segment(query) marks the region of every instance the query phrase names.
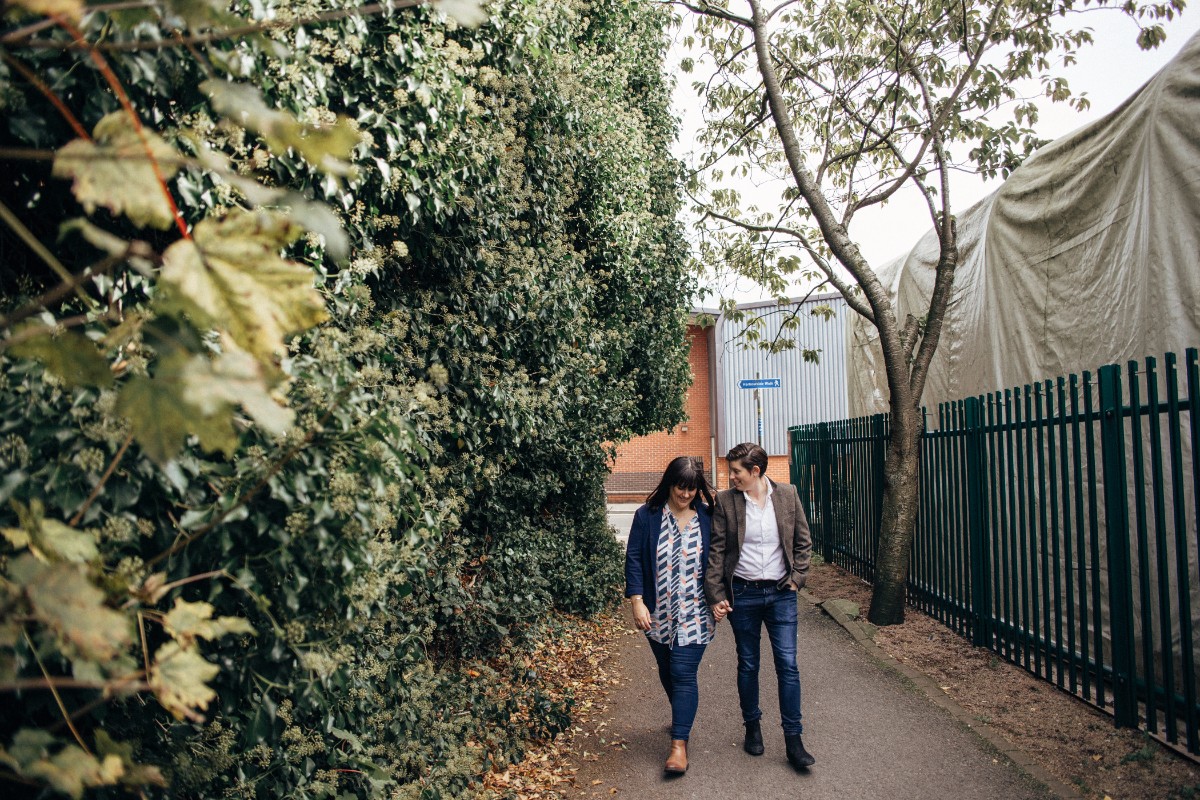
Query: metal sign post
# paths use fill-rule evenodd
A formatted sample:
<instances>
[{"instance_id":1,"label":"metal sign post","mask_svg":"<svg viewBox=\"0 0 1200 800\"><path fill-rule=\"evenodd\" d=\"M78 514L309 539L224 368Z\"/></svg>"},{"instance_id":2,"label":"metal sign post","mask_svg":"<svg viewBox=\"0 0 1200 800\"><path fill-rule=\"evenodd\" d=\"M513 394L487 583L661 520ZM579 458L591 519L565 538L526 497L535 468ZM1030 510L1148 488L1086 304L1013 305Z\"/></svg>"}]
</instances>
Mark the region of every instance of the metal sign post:
<instances>
[{"instance_id":1,"label":"metal sign post","mask_svg":"<svg viewBox=\"0 0 1200 800\"><path fill-rule=\"evenodd\" d=\"M754 391L756 421L757 443L761 448L763 439L764 430L763 409L761 389L776 389L781 388L781 378L762 378L756 373L755 379L743 379L739 381L739 388Z\"/></svg>"}]
</instances>

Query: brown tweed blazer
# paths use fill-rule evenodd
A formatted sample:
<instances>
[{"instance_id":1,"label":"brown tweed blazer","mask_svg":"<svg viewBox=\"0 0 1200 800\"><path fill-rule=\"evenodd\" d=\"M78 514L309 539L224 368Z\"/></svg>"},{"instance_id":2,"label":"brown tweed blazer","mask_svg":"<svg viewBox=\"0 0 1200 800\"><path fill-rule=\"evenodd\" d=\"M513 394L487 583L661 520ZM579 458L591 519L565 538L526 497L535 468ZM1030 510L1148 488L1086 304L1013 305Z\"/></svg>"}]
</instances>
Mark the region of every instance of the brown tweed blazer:
<instances>
[{"instance_id":1,"label":"brown tweed blazer","mask_svg":"<svg viewBox=\"0 0 1200 800\"><path fill-rule=\"evenodd\" d=\"M709 557L705 575L705 592L708 603L713 605L732 597L731 581L738 562L745 535L746 501L744 493L734 488L717 493L713 515ZM790 484L781 485L771 481L773 489L772 499L781 543L789 574L781 582L781 586L789 580L799 589L805 585L810 563L812 548L811 532L797 490Z\"/></svg>"}]
</instances>

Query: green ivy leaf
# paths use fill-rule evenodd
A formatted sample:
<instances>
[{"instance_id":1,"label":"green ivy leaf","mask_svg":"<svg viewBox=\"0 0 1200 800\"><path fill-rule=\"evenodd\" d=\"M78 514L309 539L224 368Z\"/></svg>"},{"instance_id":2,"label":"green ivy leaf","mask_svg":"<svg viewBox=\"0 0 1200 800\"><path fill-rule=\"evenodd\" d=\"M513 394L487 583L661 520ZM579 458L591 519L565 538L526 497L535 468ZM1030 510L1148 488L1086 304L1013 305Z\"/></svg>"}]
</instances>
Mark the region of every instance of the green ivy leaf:
<instances>
[{"instance_id":1,"label":"green ivy leaf","mask_svg":"<svg viewBox=\"0 0 1200 800\"><path fill-rule=\"evenodd\" d=\"M236 210L221 220L206 219L196 226L193 240L176 241L165 253L161 279L171 292L167 307L177 307L190 314L197 323L226 331L236 344L267 365L283 350L285 338L326 320L323 300L314 287L311 269L282 258L279 250L296 239L301 230L278 213Z\"/></svg>"},{"instance_id":2,"label":"green ivy leaf","mask_svg":"<svg viewBox=\"0 0 1200 800\"><path fill-rule=\"evenodd\" d=\"M219 673L219 668L202 657L194 646L183 647L178 642L169 642L158 649L150 672L149 683L160 703L178 719L200 720L196 709L205 710L216 694L206 683Z\"/></svg>"},{"instance_id":3,"label":"green ivy leaf","mask_svg":"<svg viewBox=\"0 0 1200 800\"><path fill-rule=\"evenodd\" d=\"M351 176L355 170L348 160L353 150L362 140L352 120L339 116L332 125L320 126L306 123L285 112L269 108L257 87L210 78L199 86L209 97L214 110L238 124L259 134L272 152L283 156L291 148L314 167L327 174L339 176Z\"/></svg>"},{"instance_id":4,"label":"green ivy leaf","mask_svg":"<svg viewBox=\"0 0 1200 800\"><path fill-rule=\"evenodd\" d=\"M213 619L214 606L205 602L188 602L177 598L173 609L165 615L163 622L165 631L183 645L191 644L198 637L209 641L233 633L254 635L255 631L244 618L224 616Z\"/></svg>"},{"instance_id":5,"label":"green ivy leaf","mask_svg":"<svg viewBox=\"0 0 1200 800\"><path fill-rule=\"evenodd\" d=\"M130 619L106 606L104 593L92 583L85 568L80 565L67 563L43 564L30 554L22 554L9 566L9 577L23 589L30 602L35 617L57 634L65 647L75 649L85 658L102 662L116 658L133 642Z\"/></svg>"},{"instance_id":6,"label":"green ivy leaf","mask_svg":"<svg viewBox=\"0 0 1200 800\"><path fill-rule=\"evenodd\" d=\"M35 359L42 363L46 369L70 387L84 386L107 387L112 385L113 377L108 362L94 343L78 332L70 330L60 330L38 323L31 323L14 331L14 338L21 339L9 348L9 352L18 357Z\"/></svg>"},{"instance_id":7,"label":"green ivy leaf","mask_svg":"<svg viewBox=\"0 0 1200 800\"><path fill-rule=\"evenodd\" d=\"M179 156L173 148L155 134L145 129L139 134L126 112L118 111L104 116L94 128L94 141L78 139L68 143L56 153L51 173L56 177L75 179L71 190L90 215L99 205L116 214L123 214L137 225L166 229L174 223L173 212L147 152L153 157L164 180L174 176L178 169Z\"/></svg>"}]
</instances>

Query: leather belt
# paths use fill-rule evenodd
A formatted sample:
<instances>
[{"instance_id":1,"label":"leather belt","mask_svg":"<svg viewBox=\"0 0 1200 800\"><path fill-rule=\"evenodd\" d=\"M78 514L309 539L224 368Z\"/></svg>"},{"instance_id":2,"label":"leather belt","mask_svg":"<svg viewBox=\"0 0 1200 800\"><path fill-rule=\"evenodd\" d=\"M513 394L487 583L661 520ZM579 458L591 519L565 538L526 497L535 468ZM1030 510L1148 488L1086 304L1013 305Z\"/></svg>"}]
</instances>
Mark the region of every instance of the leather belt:
<instances>
[{"instance_id":1,"label":"leather belt","mask_svg":"<svg viewBox=\"0 0 1200 800\"><path fill-rule=\"evenodd\" d=\"M780 581L776 580L747 580L734 576L732 580L733 585L758 589L771 589L778 588Z\"/></svg>"}]
</instances>

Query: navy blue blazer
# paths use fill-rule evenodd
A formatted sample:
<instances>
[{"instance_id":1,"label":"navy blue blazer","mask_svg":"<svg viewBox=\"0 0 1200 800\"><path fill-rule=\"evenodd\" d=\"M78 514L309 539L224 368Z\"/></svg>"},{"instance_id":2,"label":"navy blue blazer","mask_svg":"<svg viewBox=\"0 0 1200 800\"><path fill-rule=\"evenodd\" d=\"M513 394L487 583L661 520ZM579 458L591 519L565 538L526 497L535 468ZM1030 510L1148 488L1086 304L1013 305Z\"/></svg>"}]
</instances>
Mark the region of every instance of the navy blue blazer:
<instances>
[{"instance_id":1,"label":"navy blue blazer","mask_svg":"<svg viewBox=\"0 0 1200 800\"><path fill-rule=\"evenodd\" d=\"M656 603L656 581L657 549L662 522L663 508L651 508L644 504L635 513L627 545L625 568L626 587L625 596L641 595L649 611L653 613ZM696 504L702 539L702 564L707 564L711 534L711 510L702 500Z\"/></svg>"}]
</instances>

